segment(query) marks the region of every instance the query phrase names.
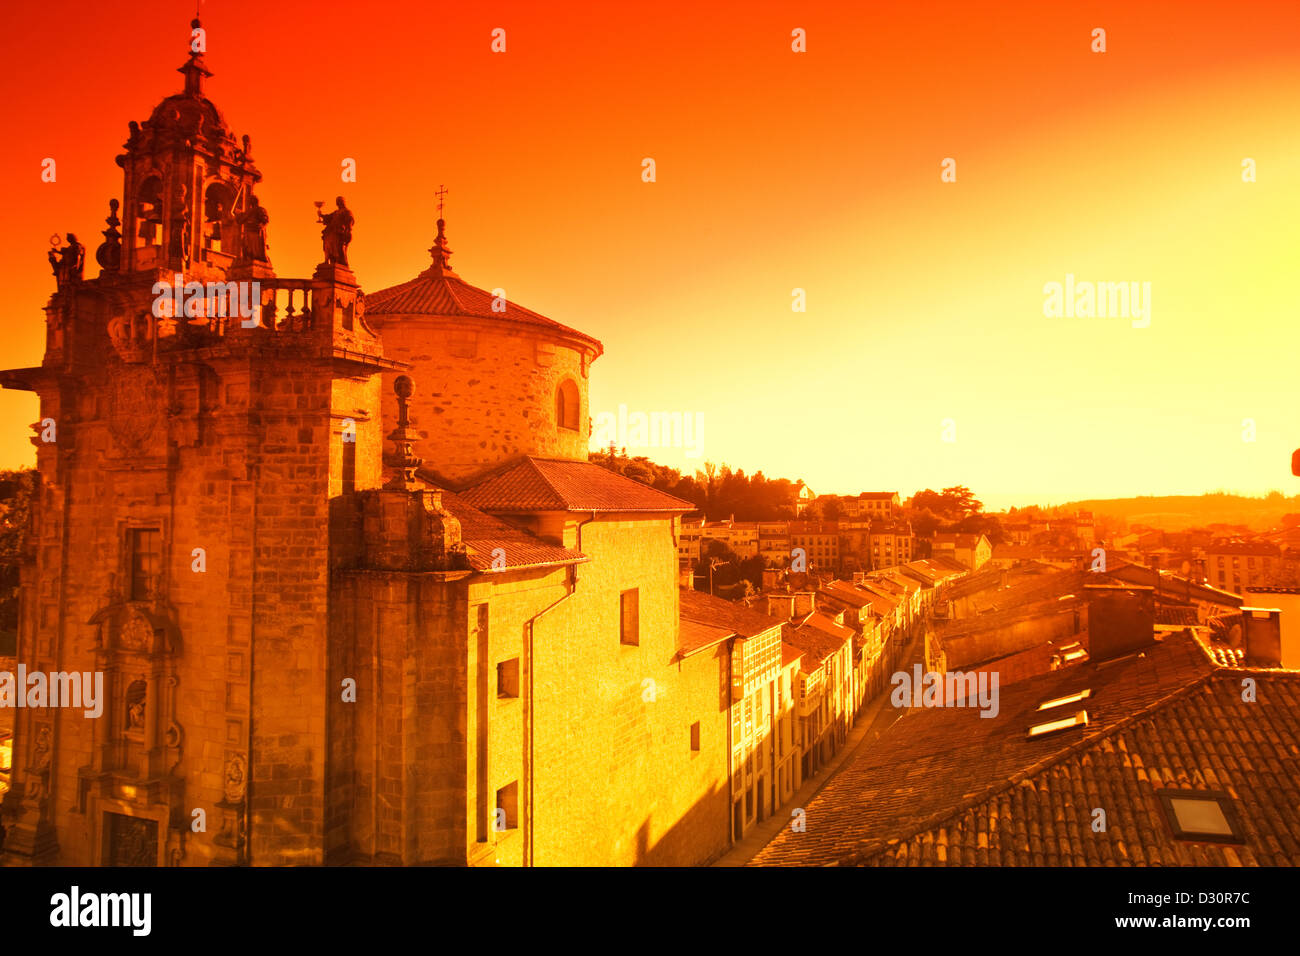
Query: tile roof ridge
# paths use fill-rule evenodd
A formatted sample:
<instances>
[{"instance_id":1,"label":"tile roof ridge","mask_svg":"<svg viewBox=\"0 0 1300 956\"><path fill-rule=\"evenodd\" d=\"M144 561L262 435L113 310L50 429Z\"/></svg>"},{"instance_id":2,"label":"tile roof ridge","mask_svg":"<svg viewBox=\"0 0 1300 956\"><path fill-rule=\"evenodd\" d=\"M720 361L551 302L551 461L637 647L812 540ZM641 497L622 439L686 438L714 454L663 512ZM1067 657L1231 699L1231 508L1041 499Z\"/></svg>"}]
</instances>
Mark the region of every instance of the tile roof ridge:
<instances>
[{"instance_id":1,"label":"tile roof ridge","mask_svg":"<svg viewBox=\"0 0 1300 956\"><path fill-rule=\"evenodd\" d=\"M461 483L460 487L451 489L458 493L463 494L487 481L494 479L519 466L529 455L520 455L494 465Z\"/></svg>"},{"instance_id":2,"label":"tile roof ridge","mask_svg":"<svg viewBox=\"0 0 1300 956\"><path fill-rule=\"evenodd\" d=\"M1074 743L1003 780L994 782L975 794L965 797L955 805L933 813L918 823L910 826L900 835L874 840L864 848L839 861L836 865L857 865L895 845L911 839L927 830L933 829L1029 779L1150 717L1153 712L1210 683L1219 669L1216 665L1212 670L1105 729Z\"/></svg>"},{"instance_id":3,"label":"tile roof ridge","mask_svg":"<svg viewBox=\"0 0 1300 956\"><path fill-rule=\"evenodd\" d=\"M455 291L452 287L452 278L467 286L470 285L458 276L448 276L439 272L437 278L441 279L446 290L459 312L463 314L467 314L467 308Z\"/></svg>"}]
</instances>

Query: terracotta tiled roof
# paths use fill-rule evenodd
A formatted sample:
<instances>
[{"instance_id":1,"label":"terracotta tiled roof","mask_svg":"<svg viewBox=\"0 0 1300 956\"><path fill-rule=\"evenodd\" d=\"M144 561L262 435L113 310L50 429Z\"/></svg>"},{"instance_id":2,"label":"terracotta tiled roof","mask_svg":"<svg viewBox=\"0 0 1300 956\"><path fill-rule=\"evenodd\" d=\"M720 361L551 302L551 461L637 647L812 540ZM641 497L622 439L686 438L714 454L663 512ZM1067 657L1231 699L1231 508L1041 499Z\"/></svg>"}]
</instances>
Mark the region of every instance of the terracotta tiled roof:
<instances>
[{"instance_id":1,"label":"terracotta tiled roof","mask_svg":"<svg viewBox=\"0 0 1300 956\"><path fill-rule=\"evenodd\" d=\"M942 554L936 554L927 559L933 566L953 572L970 572L969 568L957 561Z\"/></svg>"},{"instance_id":2,"label":"terracotta tiled roof","mask_svg":"<svg viewBox=\"0 0 1300 956\"><path fill-rule=\"evenodd\" d=\"M866 865L979 865L1294 866L1300 863L1300 763L1294 743L1300 736L1300 674L1272 671L1222 672L1153 707L1135 721L942 822L862 859ZM1175 838L1157 794L1164 789L1226 792L1244 831L1244 844L1213 843ZM1242 701L1241 680L1246 673L1256 679L1260 697L1254 702ZM1106 809L1106 830L1092 832L1093 805Z\"/></svg>"},{"instance_id":3,"label":"terracotta tiled roof","mask_svg":"<svg viewBox=\"0 0 1300 956\"><path fill-rule=\"evenodd\" d=\"M839 531L839 523L835 521L790 521L789 526L789 534L805 536L814 535L837 535Z\"/></svg>"},{"instance_id":4,"label":"terracotta tiled roof","mask_svg":"<svg viewBox=\"0 0 1300 956\"><path fill-rule=\"evenodd\" d=\"M453 273L446 273L434 267L426 270L412 280L365 295L365 312L366 316L403 315L467 316L505 324L547 330L582 339L594 346L598 354L604 351L601 343L592 337L521 306L505 298L503 311L492 311L496 297L491 292L472 286Z\"/></svg>"},{"instance_id":5,"label":"terracotta tiled roof","mask_svg":"<svg viewBox=\"0 0 1300 956\"><path fill-rule=\"evenodd\" d=\"M1185 625L1194 626L1199 623L1197 609L1192 606L1167 604L1161 603L1155 609L1154 623L1165 625Z\"/></svg>"},{"instance_id":6,"label":"terracotta tiled roof","mask_svg":"<svg viewBox=\"0 0 1300 956\"><path fill-rule=\"evenodd\" d=\"M713 646L732 637L734 633L731 629L696 622L683 617L679 622L679 632L678 649L680 656L685 657Z\"/></svg>"},{"instance_id":7,"label":"terracotta tiled roof","mask_svg":"<svg viewBox=\"0 0 1300 956\"><path fill-rule=\"evenodd\" d=\"M814 668L827 658L841 649L853 636L851 629L835 626L839 633L833 633L820 622L814 622L812 618L817 617L815 613L799 625L792 628L788 637L788 642L803 652L804 669Z\"/></svg>"},{"instance_id":8,"label":"terracotta tiled roof","mask_svg":"<svg viewBox=\"0 0 1300 956\"><path fill-rule=\"evenodd\" d=\"M568 460L524 457L488 475L460 493L467 502L484 511L524 513L544 511L651 512L685 512L694 510L695 505L589 462Z\"/></svg>"},{"instance_id":9,"label":"terracotta tiled roof","mask_svg":"<svg viewBox=\"0 0 1300 956\"><path fill-rule=\"evenodd\" d=\"M1238 608L1241 603L1241 596L1206 584L1196 584L1181 576L1122 561L1112 561L1109 551L1107 557L1107 568L1105 572L1087 572L1121 581L1142 584L1156 588L1158 598L1164 593L1181 600L1199 600Z\"/></svg>"},{"instance_id":10,"label":"terracotta tiled roof","mask_svg":"<svg viewBox=\"0 0 1300 956\"><path fill-rule=\"evenodd\" d=\"M451 491L442 490L443 505L461 524L462 538L466 546L471 567L480 571L492 569L494 561L498 556L497 569L514 569L526 567L574 564L590 560L579 551L550 544L525 531L482 512Z\"/></svg>"},{"instance_id":11,"label":"terracotta tiled roof","mask_svg":"<svg viewBox=\"0 0 1300 956\"><path fill-rule=\"evenodd\" d=\"M844 582L833 581L819 589L819 593L828 598L842 602L856 608L866 607L872 605L874 595Z\"/></svg>"},{"instance_id":12,"label":"terracotta tiled roof","mask_svg":"<svg viewBox=\"0 0 1300 956\"><path fill-rule=\"evenodd\" d=\"M1237 555L1278 557L1281 553L1279 546L1270 541L1263 540L1254 541L1216 542L1205 548L1207 556L1228 555Z\"/></svg>"},{"instance_id":13,"label":"terracotta tiled roof","mask_svg":"<svg viewBox=\"0 0 1300 956\"><path fill-rule=\"evenodd\" d=\"M679 612L682 620L727 629L744 638L754 637L772 628L781 626L782 621L739 604L698 591L682 588L679 592L680 599Z\"/></svg>"},{"instance_id":14,"label":"terracotta tiled roof","mask_svg":"<svg viewBox=\"0 0 1300 956\"><path fill-rule=\"evenodd\" d=\"M986 850L983 863L1130 862L1160 842L1150 808L1135 817L1137 796L1154 781L1190 780L1247 787L1254 792L1276 787L1266 812L1275 814L1288 798L1293 828L1300 767L1294 743L1300 733L1300 683L1272 697L1273 706L1252 711L1240 702L1240 679L1223 683L1235 693L1215 692L1209 705L1200 701L1165 732L1149 732L1177 697L1198 692L1215 668L1193 637L1179 633L1147 648L1142 654L1100 663L1093 662L1045 674L999 689L999 715L985 719L975 707L916 708L890 726L873 745L861 751L808 803L806 832L785 830L753 859L755 864L804 865L879 861L880 854L921 834L974 819L974 829L959 831L972 847L996 837L997 854ZM1086 688L1092 695L1078 706L1089 714L1089 726L1029 740L1028 727L1043 721L1039 703ZM1049 786L1026 804L1014 788L1049 780L1055 765L1068 766L1069 796ZM1108 805L1109 831L1092 834L1090 810ZM1103 741L1124 739L1128 751ZM1260 702L1272 692L1261 687Z\"/></svg>"}]
</instances>

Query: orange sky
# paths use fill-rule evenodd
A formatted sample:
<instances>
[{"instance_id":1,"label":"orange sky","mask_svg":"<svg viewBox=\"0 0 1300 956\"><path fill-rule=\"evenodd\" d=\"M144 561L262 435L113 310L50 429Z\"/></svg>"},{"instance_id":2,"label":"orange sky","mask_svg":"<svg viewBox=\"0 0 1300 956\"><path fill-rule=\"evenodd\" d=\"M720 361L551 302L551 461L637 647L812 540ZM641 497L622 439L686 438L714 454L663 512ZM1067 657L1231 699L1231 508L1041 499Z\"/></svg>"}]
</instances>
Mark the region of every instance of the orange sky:
<instances>
[{"instance_id":1,"label":"orange sky","mask_svg":"<svg viewBox=\"0 0 1300 956\"><path fill-rule=\"evenodd\" d=\"M806 481L818 492L970 485L990 506L1133 494L1296 491L1287 462L1300 441L1300 122L1300 4L1260 3L655 3L651 4L255 2L204 0L209 93L237 135L251 134L277 273L307 277L321 255L313 201L344 193L358 220L349 259L367 291L405 281L427 265L437 184L450 187L446 214L454 268L469 281L601 338L607 352L592 368L591 411L679 411L704 417L699 458L678 449L629 449L689 470L708 460ZM67 12L37 3L6 10L0 76L10 145L0 155L6 191L0 254L8 300L6 366L38 365L43 349L42 307L54 285L44 258L51 233L77 232L93 257L108 198L121 196L121 172L114 163L128 126L181 86L192 4L144 0ZM1077 280L1151 282L1150 327L1123 319L1045 318L1043 285ZM0 392L0 468L32 463L33 397ZM42 158L57 159L58 182L40 182ZM340 183L342 158L357 160L357 183ZM1090 52L1092 28L1107 30L1107 53ZM957 160L957 183L939 181L944 157ZM807 30L807 54L790 51L793 28ZM806 289L807 313L791 312L791 289ZM506 29L506 53L490 52L492 28ZM1256 160L1258 182L1242 183L1242 158ZM655 158L657 182L641 182L642 158ZM1255 442L1243 442L1243 419L1254 420Z\"/></svg>"}]
</instances>

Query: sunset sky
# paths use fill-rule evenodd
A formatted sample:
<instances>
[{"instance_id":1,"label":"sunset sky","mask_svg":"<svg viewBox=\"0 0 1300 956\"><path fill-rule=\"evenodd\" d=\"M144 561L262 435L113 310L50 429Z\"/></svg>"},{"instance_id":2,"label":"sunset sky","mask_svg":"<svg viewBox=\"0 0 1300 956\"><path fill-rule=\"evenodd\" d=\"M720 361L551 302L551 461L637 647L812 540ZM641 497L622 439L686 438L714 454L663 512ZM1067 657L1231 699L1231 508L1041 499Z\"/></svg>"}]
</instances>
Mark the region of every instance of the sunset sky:
<instances>
[{"instance_id":1,"label":"sunset sky","mask_svg":"<svg viewBox=\"0 0 1300 956\"><path fill-rule=\"evenodd\" d=\"M237 135L250 134L277 274L308 277L321 254L313 202L344 194L358 219L349 257L363 289L377 292L426 268L442 182L453 267L467 280L601 339L606 353L592 368L591 411L678 411L704 417L700 457L661 448L628 449L691 471L706 460L808 482L818 493L970 486L991 507L1107 496L1300 489L1288 466L1300 436L1300 12L1298 3L818 3L367 3L205 1L207 92ZM0 155L5 194L0 253L6 292L6 367L40 364L44 339L43 306L55 285L45 260L51 234L75 231L88 248L88 278L110 196L121 198L120 154L130 120L144 121L160 99L181 89L193 3L143 0L129 4L23 5L6 9L1 78L9 145ZM1075 281L1151 283L1150 327L1135 329L1127 318L1045 318L1044 284ZM0 468L32 464L33 396L0 392ZM58 182L40 182L42 158L57 159ZM340 183L343 158L357 160L357 183ZM941 161L955 158L957 182L940 182ZM792 29L806 30L807 53L791 52ZM506 30L506 53L490 51L492 29ZM806 290L807 312L792 313L792 289ZM1242 159L1255 160L1258 182L1242 182ZM1106 29L1106 53L1090 52L1096 27ZM642 182L643 158L655 159L656 182ZM1255 441L1243 441L1243 419L1254 420Z\"/></svg>"}]
</instances>

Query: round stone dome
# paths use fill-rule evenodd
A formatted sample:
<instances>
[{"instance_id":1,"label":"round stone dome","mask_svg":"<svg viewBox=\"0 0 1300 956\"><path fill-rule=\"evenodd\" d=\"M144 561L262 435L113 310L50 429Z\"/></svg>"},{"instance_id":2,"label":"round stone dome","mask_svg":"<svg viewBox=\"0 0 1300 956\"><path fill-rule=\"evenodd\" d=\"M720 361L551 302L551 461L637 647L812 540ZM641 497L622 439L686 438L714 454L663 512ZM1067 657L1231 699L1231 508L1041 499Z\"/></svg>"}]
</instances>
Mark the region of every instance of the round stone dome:
<instances>
[{"instance_id":1,"label":"round stone dome","mask_svg":"<svg viewBox=\"0 0 1300 956\"><path fill-rule=\"evenodd\" d=\"M454 485L521 455L586 461L591 422L587 398L590 363L604 351L599 340L511 301L507 296L475 287L451 271L444 222L439 219L431 266L412 280L364 296L364 319L381 337L385 357L408 363L415 390L409 405L419 439L415 448L429 470ZM397 417L392 373L386 373L383 385L385 427Z\"/></svg>"}]
</instances>

